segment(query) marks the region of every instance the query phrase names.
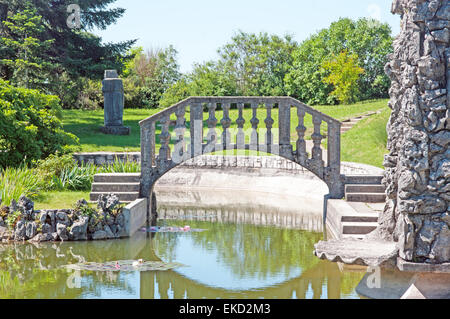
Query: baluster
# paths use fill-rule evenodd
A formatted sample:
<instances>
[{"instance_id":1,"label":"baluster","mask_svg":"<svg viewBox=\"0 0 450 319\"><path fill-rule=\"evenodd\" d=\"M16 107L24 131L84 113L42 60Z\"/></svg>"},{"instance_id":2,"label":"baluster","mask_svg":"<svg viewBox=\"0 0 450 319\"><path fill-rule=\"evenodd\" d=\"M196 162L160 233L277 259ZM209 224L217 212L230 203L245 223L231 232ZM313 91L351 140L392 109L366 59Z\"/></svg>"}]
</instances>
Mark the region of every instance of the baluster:
<instances>
[{"instance_id":1,"label":"baluster","mask_svg":"<svg viewBox=\"0 0 450 319\"><path fill-rule=\"evenodd\" d=\"M223 149L225 150L229 149L229 147L231 143L231 139L229 129L231 125L231 120L229 116L229 111L231 107L231 103L222 103L223 113L223 118L221 122L223 128L222 139Z\"/></svg>"},{"instance_id":2,"label":"baluster","mask_svg":"<svg viewBox=\"0 0 450 319\"><path fill-rule=\"evenodd\" d=\"M272 104L266 104L267 113L267 117L264 122L265 122L267 130L266 135L266 140L267 152L270 153L271 153L271 148L273 144L273 138L272 129L274 122L273 118L271 117L271 113L273 106Z\"/></svg>"},{"instance_id":3,"label":"baluster","mask_svg":"<svg viewBox=\"0 0 450 319\"><path fill-rule=\"evenodd\" d=\"M259 123L259 119L257 117L257 113L258 105L257 103L253 103L251 104L252 112L253 116L250 122L252 126L252 130L250 144L250 150L258 151L259 145L259 138L258 131L257 131Z\"/></svg>"},{"instance_id":4,"label":"baluster","mask_svg":"<svg viewBox=\"0 0 450 319\"><path fill-rule=\"evenodd\" d=\"M322 171L324 164L322 157L321 140L322 142L323 137L321 134L320 129L322 121L319 117L313 115L314 132L311 136L314 144L312 151L312 158L313 166L320 172Z\"/></svg>"},{"instance_id":5,"label":"baluster","mask_svg":"<svg viewBox=\"0 0 450 319\"><path fill-rule=\"evenodd\" d=\"M185 108L184 106L177 108L176 113L177 119L175 128L175 132L177 139L177 141L172 159L174 162L178 164L182 162L186 156L186 148L185 137L184 137L186 129L185 124Z\"/></svg>"},{"instance_id":6,"label":"baluster","mask_svg":"<svg viewBox=\"0 0 450 319\"><path fill-rule=\"evenodd\" d=\"M169 148L170 138L169 128L170 122L170 115L165 115L160 121L162 128L161 126L161 130L160 139L161 147L159 151L159 161L161 166L159 167L163 168L165 163L170 157L170 146Z\"/></svg>"},{"instance_id":7,"label":"baluster","mask_svg":"<svg viewBox=\"0 0 450 319\"><path fill-rule=\"evenodd\" d=\"M279 104L279 139L280 151L279 149L280 156L283 156L292 160L293 151L290 139L291 139L291 124L290 126L291 120L291 105L284 102Z\"/></svg>"},{"instance_id":8,"label":"baluster","mask_svg":"<svg viewBox=\"0 0 450 319\"><path fill-rule=\"evenodd\" d=\"M299 107L297 107L297 111L299 122L299 124L296 129L298 135L298 139L296 144L297 156L297 160L300 165L305 166L307 161L308 157L306 150L306 145L305 138L306 128L304 125L305 111L303 110Z\"/></svg>"},{"instance_id":9,"label":"baluster","mask_svg":"<svg viewBox=\"0 0 450 319\"><path fill-rule=\"evenodd\" d=\"M192 104L190 108L190 128L191 150L191 157L193 158L197 156L202 155L203 131L203 108L202 104Z\"/></svg>"},{"instance_id":10,"label":"baluster","mask_svg":"<svg viewBox=\"0 0 450 319\"><path fill-rule=\"evenodd\" d=\"M245 149L245 140L244 125L246 121L245 120L243 116L244 104L245 103L238 103L239 116L238 117L236 121L238 128L237 138L236 139L237 149Z\"/></svg>"},{"instance_id":11,"label":"baluster","mask_svg":"<svg viewBox=\"0 0 450 319\"><path fill-rule=\"evenodd\" d=\"M216 126L218 121L215 115L216 107L217 109L216 103L210 103L208 106L209 113L209 117L207 121L208 127L209 129L207 137L208 142L210 146L208 150L212 152L215 150L215 146L217 142L217 135Z\"/></svg>"},{"instance_id":12,"label":"baluster","mask_svg":"<svg viewBox=\"0 0 450 319\"><path fill-rule=\"evenodd\" d=\"M331 183L330 191L330 195L334 198L340 198L344 196L342 182L340 177L341 163L340 165L341 157L341 146L340 141L341 133L341 125L339 122L335 123L328 122L328 145L327 156L328 154L327 162L328 172L326 177L331 181L341 181L338 183Z\"/></svg>"},{"instance_id":13,"label":"baluster","mask_svg":"<svg viewBox=\"0 0 450 319\"><path fill-rule=\"evenodd\" d=\"M148 179L148 175L149 177L152 167L152 152L154 152L152 148L151 141L151 137L152 133L151 130L152 126L147 124L145 124L140 128L141 132L140 134L141 136L141 171L143 176Z\"/></svg>"}]
</instances>

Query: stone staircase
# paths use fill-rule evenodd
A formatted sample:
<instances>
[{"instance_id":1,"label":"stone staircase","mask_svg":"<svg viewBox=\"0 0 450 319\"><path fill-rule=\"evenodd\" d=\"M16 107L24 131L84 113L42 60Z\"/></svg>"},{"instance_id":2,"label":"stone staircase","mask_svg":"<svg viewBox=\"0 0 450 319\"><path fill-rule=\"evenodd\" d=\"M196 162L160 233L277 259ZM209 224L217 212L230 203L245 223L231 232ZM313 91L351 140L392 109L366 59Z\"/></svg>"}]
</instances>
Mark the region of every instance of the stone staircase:
<instances>
[{"instance_id":1,"label":"stone staircase","mask_svg":"<svg viewBox=\"0 0 450 319\"><path fill-rule=\"evenodd\" d=\"M365 114L358 117L357 117L343 121L342 123L341 130L341 134L342 134L348 131L360 121L374 115L380 113L378 112L369 112Z\"/></svg>"},{"instance_id":2,"label":"stone staircase","mask_svg":"<svg viewBox=\"0 0 450 319\"><path fill-rule=\"evenodd\" d=\"M345 197L346 201L351 202L379 203L385 202L386 198L385 192L385 188L382 184L383 175L346 175L345 182Z\"/></svg>"},{"instance_id":3,"label":"stone staircase","mask_svg":"<svg viewBox=\"0 0 450 319\"><path fill-rule=\"evenodd\" d=\"M117 195L122 203L130 203L139 198L140 178L140 173L115 173L111 174L96 174L94 177L94 181L92 185L92 189L90 195L90 201L97 201L99 196L102 194L106 194L113 193Z\"/></svg>"},{"instance_id":4,"label":"stone staircase","mask_svg":"<svg viewBox=\"0 0 450 319\"><path fill-rule=\"evenodd\" d=\"M331 231L333 238L341 239L346 238L363 239L368 234L377 228L379 215L376 211L371 208L364 203L350 203L340 200L328 200L327 228Z\"/></svg>"}]
</instances>

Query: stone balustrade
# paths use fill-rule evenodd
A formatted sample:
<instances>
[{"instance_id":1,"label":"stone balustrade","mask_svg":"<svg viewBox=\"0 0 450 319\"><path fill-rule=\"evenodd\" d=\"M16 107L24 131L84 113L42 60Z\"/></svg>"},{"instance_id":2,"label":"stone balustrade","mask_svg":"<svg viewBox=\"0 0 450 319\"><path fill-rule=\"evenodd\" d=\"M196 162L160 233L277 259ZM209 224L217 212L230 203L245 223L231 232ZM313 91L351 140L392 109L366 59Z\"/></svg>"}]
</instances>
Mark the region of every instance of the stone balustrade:
<instances>
[{"instance_id":1,"label":"stone balustrade","mask_svg":"<svg viewBox=\"0 0 450 319\"><path fill-rule=\"evenodd\" d=\"M309 170L327 183L332 198L342 198L344 193L342 177L340 173L340 122L292 98L286 97L191 97L140 122L141 130L141 197L149 198L156 181L167 172L175 167L204 154L223 151L248 150L274 154L296 163ZM314 127L311 137L314 143L311 156L306 151L306 133L305 116L311 116ZM291 126L292 108L296 109L298 125L295 147L291 143ZM243 130L246 122L242 114L246 106L252 109L251 129L247 133ZM238 132L234 135L231 128L233 121L230 117L230 110L233 106L238 109L238 117L235 121ZM321 145L324 139L322 125L326 125L328 141L327 158L324 158ZM265 119L258 118L259 108L266 109ZM216 118L218 108L222 110L222 120ZM275 113L278 113L278 128L273 128L275 121ZM223 130L219 137L217 130L218 122ZM203 109L208 110L208 116L204 119ZM156 150L157 140L159 140L160 148ZM170 147L173 142L173 149Z\"/></svg>"}]
</instances>

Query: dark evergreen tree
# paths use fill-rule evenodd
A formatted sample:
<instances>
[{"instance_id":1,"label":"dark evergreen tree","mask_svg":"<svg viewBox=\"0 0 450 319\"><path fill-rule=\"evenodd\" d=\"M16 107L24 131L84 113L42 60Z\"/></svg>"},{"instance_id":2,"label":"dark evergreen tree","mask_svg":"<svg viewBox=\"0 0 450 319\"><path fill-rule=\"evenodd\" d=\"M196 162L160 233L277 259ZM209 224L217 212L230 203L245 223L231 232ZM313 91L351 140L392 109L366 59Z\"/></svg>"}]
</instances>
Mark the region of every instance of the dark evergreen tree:
<instances>
[{"instance_id":1,"label":"dark evergreen tree","mask_svg":"<svg viewBox=\"0 0 450 319\"><path fill-rule=\"evenodd\" d=\"M54 93L62 96L64 90L61 86L61 81L72 81L72 83L82 83L81 79L101 79L105 69L117 69L120 73L123 69L125 62L132 57L127 55L128 51L135 42L135 40L113 43L102 43L101 38L91 33L94 28L104 29L113 24L124 14L125 10L121 8L109 8L109 6L117 0L0 0L0 16L1 22L0 37L5 35L4 21L17 13L27 9L35 10L37 15L41 16L44 29L39 40L44 41L52 40L52 44L46 52L41 52L46 59L55 66L49 80L49 93ZM67 10L70 4L78 4L81 9L81 21L80 28L70 28L67 23L70 14ZM9 80L8 75L12 73L4 65L0 71L1 76ZM7 48L3 48L1 53L3 58L9 53ZM80 88L81 84L75 86Z\"/></svg>"}]
</instances>

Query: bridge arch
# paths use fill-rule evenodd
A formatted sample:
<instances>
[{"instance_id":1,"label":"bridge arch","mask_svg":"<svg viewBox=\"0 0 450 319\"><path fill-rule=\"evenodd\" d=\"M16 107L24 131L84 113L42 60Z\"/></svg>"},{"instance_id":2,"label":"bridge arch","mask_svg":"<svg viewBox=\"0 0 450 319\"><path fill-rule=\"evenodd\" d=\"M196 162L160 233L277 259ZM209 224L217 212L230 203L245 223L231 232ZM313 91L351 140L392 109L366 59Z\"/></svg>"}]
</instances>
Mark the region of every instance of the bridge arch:
<instances>
[{"instance_id":1,"label":"bridge arch","mask_svg":"<svg viewBox=\"0 0 450 319\"><path fill-rule=\"evenodd\" d=\"M340 171L341 162L340 155L340 136L341 122L306 105L295 99L288 97L190 97L140 122L141 136L141 163L140 198L149 198L149 206L152 196L153 188L159 178L172 169L188 160L202 155L220 151L241 150L258 151L280 156L296 163L312 172L327 184L330 191L329 197L339 199L344 196L344 183ZM305 121L307 115L312 116L313 130L311 136L313 143L311 157L307 152L305 136L307 132ZM295 149L291 142L291 120L293 107L298 120L296 129ZM244 127L247 121L244 117L243 112L246 105L251 107L252 111L251 126L246 134ZM238 116L236 120L237 132L232 135L231 128L233 121L230 117L230 110L233 105L238 109ZM321 127L325 123L327 127L326 135L328 139L327 155L325 159L321 146L324 136ZM265 119L261 122L258 116L258 111L261 107L266 111ZM215 117L219 105L223 109L221 122ZM278 128L273 128L275 121L273 117L275 111L278 116ZM157 136L161 146L157 155L156 144ZM204 120L203 111L205 107L208 111L208 118ZM220 137L216 130L219 122L222 129ZM170 147L170 141L175 139L173 152ZM185 119L189 107L189 122ZM157 125L160 126L160 134L157 134Z\"/></svg>"}]
</instances>

